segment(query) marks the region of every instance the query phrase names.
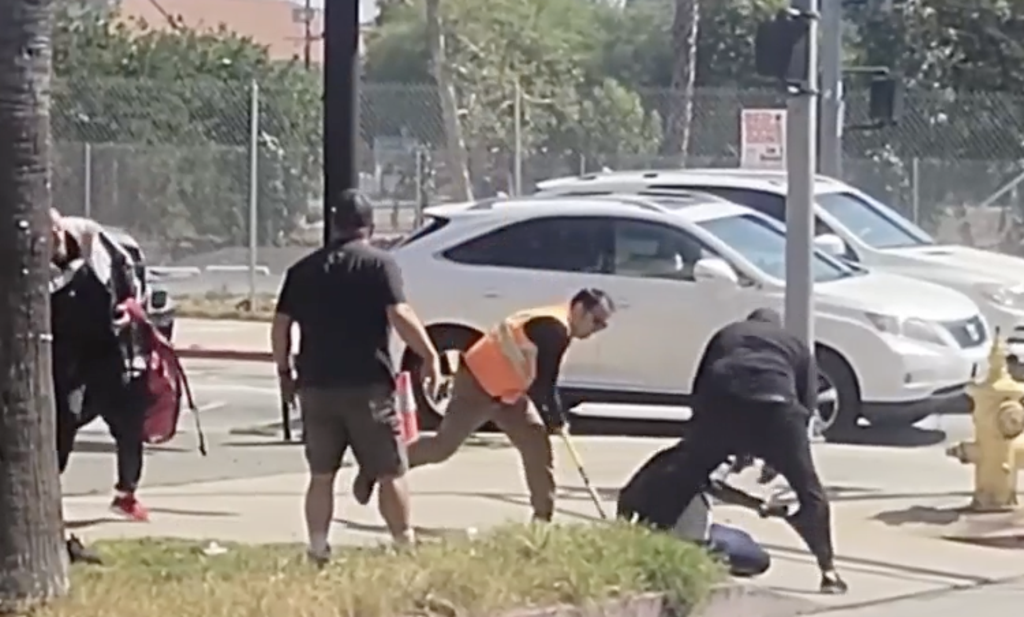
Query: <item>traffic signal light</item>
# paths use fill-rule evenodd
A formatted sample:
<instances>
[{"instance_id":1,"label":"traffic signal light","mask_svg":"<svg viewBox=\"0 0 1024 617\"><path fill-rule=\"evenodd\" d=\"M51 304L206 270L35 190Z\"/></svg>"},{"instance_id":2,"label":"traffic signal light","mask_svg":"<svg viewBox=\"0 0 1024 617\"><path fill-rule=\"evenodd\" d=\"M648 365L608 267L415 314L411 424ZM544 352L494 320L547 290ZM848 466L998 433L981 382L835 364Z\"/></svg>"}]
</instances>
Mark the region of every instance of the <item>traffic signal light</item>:
<instances>
[{"instance_id":1,"label":"traffic signal light","mask_svg":"<svg viewBox=\"0 0 1024 617\"><path fill-rule=\"evenodd\" d=\"M758 74L791 83L802 83L808 78L808 46L809 22L805 16L783 10L773 20L760 23L755 35L755 67Z\"/></svg>"},{"instance_id":2,"label":"traffic signal light","mask_svg":"<svg viewBox=\"0 0 1024 617\"><path fill-rule=\"evenodd\" d=\"M901 112L903 97L903 87L896 77L885 77L873 79L870 84L869 95L869 116L871 120L888 124L894 124Z\"/></svg>"}]
</instances>

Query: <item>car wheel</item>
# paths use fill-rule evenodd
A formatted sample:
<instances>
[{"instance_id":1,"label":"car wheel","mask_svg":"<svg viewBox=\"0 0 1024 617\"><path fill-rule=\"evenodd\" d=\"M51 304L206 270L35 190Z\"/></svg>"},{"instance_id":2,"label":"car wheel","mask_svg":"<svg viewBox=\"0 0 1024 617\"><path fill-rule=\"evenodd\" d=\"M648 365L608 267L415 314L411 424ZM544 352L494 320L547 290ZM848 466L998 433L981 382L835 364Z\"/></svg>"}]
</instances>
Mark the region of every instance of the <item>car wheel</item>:
<instances>
[{"instance_id":1,"label":"car wheel","mask_svg":"<svg viewBox=\"0 0 1024 617\"><path fill-rule=\"evenodd\" d=\"M861 399L856 377L847 362L835 352L827 349L819 349L817 354L819 390L818 410L821 423L819 427L826 440L833 441L845 438L858 429L858 422L860 415Z\"/></svg>"},{"instance_id":2,"label":"car wheel","mask_svg":"<svg viewBox=\"0 0 1024 617\"><path fill-rule=\"evenodd\" d=\"M454 326L444 326L428 330L432 341L441 358L442 370L447 380L442 386L437 397L431 397L425 390L423 381L419 374L420 359L410 351L406 352L403 362L403 369L413 372L413 392L417 408L420 428L424 430L435 430L443 417L449 401L451 384L451 379L460 362L462 353L480 338L481 334L470 329Z\"/></svg>"}]
</instances>

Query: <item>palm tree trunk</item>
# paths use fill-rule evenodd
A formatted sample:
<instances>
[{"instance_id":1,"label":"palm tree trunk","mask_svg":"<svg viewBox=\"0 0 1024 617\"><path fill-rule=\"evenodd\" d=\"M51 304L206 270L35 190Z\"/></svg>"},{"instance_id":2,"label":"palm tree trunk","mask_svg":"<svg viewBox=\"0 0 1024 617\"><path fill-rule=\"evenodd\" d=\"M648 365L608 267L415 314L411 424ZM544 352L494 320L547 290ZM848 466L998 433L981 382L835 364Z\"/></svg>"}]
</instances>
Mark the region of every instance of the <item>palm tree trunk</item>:
<instances>
[{"instance_id":1,"label":"palm tree trunk","mask_svg":"<svg viewBox=\"0 0 1024 617\"><path fill-rule=\"evenodd\" d=\"M445 40L440 12L440 0L426 0L426 31L432 72L438 89L446 142L446 165L454 185L455 200L466 201L472 200L472 186L468 169L468 158L459 118L455 88L447 66L445 50Z\"/></svg>"},{"instance_id":2,"label":"palm tree trunk","mask_svg":"<svg viewBox=\"0 0 1024 617\"><path fill-rule=\"evenodd\" d=\"M661 146L662 156L679 157L680 167L685 164L690 139L693 107L700 8L699 0L676 0L671 35L671 45L674 61L671 84L669 107L666 120L666 128Z\"/></svg>"},{"instance_id":3,"label":"palm tree trunk","mask_svg":"<svg viewBox=\"0 0 1024 617\"><path fill-rule=\"evenodd\" d=\"M62 537L61 499L56 457L55 418L49 337L49 277L50 137L51 0L8 0L0 6L0 291L0 439L0 613L29 609L66 593L69 585L65 547Z\"/></svg>"}]
</instances>

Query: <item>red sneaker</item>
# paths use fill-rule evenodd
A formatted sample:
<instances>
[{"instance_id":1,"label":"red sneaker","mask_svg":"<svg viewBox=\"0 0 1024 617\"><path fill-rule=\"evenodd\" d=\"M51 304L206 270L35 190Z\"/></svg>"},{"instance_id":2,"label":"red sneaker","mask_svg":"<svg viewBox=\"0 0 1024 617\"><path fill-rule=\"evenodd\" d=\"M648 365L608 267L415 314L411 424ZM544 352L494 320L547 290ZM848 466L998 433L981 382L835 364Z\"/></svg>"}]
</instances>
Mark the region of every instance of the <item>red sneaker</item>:
<instances>
[{"instance_id":1,"label":"red sneaker","mask_svg":"<svg viewBox=\"0 0 1024 617\"><path fill-rule=\"evenodd\" d=\"M134 521L145 522L149 522L149 512L137 499L133 494L127 494L125 495L116 495L112 502L110 508L114 513Z\"/></svg>"}]
</instances>

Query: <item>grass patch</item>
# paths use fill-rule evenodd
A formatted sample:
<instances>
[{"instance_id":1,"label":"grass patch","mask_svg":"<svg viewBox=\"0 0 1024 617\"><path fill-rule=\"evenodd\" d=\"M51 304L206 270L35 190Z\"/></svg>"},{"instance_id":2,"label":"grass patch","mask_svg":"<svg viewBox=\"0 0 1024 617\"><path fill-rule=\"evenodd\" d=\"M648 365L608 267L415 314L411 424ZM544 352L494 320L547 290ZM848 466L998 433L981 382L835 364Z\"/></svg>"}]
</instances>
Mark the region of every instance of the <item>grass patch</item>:
<instances>
[{"instance_id":1,"label":"grass patch","mask_svg":"<svg viewBox=\"0 0 1024 617\"><path fill-rule=\"evenodd\" d=\"M271 321L277 298L271 294L260 294L256 296L254 307L249 307L249 297L216 291L212 291L205 294L197 295L174 295L176 317L222 320Z\"/></svg>"},{"instance_id":2,"label":"grass patch","mask_svg":"<svg viewBox=\"0 0 1024 617\"><path fill-rule=\"evenodd\" d=\"M606 525L504 526L482 534L475 539L449 538L424 544L407 553L382 548L341 550L332 564L320 572L307 564L301 547L276 545L228 545L226 555L205 556L201 543L156 539L96 543L108 565L73 569L72 595L35 613L35 617L127 617L172 615L178 617L405 617L416 615L493 615L521 607L578 604L654 591L665 592L688 606L700 601L724 575L724 569L699 548L666 535L623 523Z\"/></svg>"}]
</instances>

